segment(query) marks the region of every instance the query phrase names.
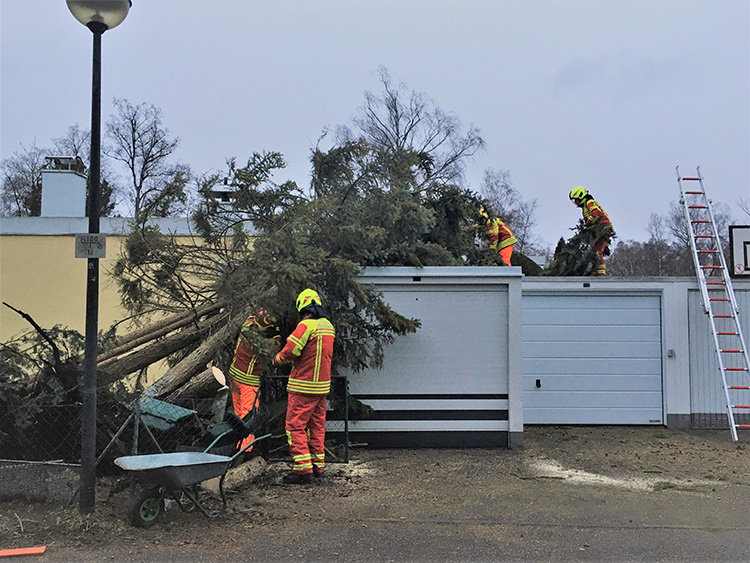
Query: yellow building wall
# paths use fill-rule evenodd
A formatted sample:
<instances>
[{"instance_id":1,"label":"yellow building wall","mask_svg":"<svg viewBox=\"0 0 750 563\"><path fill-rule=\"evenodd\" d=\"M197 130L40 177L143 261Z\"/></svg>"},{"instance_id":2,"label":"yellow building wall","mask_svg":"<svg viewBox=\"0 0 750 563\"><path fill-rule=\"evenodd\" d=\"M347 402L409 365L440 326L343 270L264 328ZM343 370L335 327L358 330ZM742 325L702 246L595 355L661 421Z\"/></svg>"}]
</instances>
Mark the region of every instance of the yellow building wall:
<instances>
[{"instance_id":1,"label":"yellow building wall","mask_svg":"<svg viewBox=\"0 0 750 563\"><path fill-rule=\"evenodd\" d=\"M28 314L43 328L50 328L57 323L85 334L86 281L87 259L75 258L75 236L71 234L61 235L0 235L0 300ZM109 235L106 242L106 257L99 260L99 330L107 330L114 322L127 318L128 314L121 306L116 286L109 273L120 252L120 246L125 237ZM3 305L0 309L0 342L6 342L18 335L33 329L30 324L14 311Z\"/></svg>"}]
</instances>

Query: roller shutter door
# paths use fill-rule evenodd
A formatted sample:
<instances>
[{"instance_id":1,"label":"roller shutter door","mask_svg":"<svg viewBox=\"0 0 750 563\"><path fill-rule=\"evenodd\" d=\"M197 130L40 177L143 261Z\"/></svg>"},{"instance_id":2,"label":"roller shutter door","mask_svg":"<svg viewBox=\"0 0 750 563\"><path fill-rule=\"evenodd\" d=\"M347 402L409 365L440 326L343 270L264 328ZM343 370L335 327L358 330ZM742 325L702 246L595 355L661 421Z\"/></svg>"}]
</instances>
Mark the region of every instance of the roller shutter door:
<instances>
[{"instance_id":1,"label":"roller shutter door","mask_svg":"<svg viewBox=\"0 0 750 563\"><path fill-rule=\"evenodd\" d=\"M659 295L545 294L525 294L523 298L523 408L524 424L663 424L661 333L661 304Z\"/></svg>"}]
</instances>

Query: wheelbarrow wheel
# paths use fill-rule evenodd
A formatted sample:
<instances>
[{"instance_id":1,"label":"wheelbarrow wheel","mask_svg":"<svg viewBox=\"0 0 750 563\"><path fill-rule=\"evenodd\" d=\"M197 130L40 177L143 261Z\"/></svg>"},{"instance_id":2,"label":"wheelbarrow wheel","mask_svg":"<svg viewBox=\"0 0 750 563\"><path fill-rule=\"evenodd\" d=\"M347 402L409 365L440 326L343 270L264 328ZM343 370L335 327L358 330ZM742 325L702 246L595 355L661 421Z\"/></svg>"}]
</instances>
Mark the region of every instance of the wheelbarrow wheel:
<instances>
[{"instance_id":1,"label":"wheelbarrow wheel","mask_svg":"<svg viewBox=\"0 0 750 563\"><path fill-rule=\"evenodd\" d=\"M130 512L130 521L134 526L142 528L148 528L154 525L157 519L164 511L164 497L160 494L158 489L149 489L142 491L133 499Z\"/></svg>"}]
</instances>

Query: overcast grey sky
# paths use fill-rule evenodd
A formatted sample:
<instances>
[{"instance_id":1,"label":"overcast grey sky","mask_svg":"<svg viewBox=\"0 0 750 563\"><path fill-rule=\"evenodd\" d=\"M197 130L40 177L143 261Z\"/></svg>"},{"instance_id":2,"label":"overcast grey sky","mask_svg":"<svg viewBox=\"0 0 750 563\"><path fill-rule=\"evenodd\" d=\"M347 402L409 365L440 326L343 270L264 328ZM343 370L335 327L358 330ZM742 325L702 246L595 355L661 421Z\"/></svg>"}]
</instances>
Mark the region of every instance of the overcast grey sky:
<instances>
[{"instance_id":1,"label":"overcast grey sky","mask_svg":"<svg viewBox=\"0 0 750 563\"><path fill-rule=\"evenodd\" d=\"M390 0L135 0L126 21L103 36L103 112L105 121L116 96L161 107L165 126L182 141L174 158L200 173L223 169L228 156L244 163L253 151L279 150L288 162L286 173L273 179L309 184L309 154L324 128L350 123L367 90L379 92L378 65L385 65L394 79L430 96L440 108L479 128L488 148L468 169L469 188L478 189L484 169L509 170L514 184L527 199L538 198L537 232L551 246L575 224L581 213L566 198L576 184L588 188L612 218L620 240L647 240L646 224L651 213L665 214L679 194L674 167L691 176L700 165L709 197L730 205L738 223L750 223L737 206L739 197L750 198L750 6L749 0L559 0L490 1ZM90 126L92 34L71 16L64 0L0 0L1 68L0 157L7 158L24 145L48 146L71 125Z\"/></svg>"}]
</instances>

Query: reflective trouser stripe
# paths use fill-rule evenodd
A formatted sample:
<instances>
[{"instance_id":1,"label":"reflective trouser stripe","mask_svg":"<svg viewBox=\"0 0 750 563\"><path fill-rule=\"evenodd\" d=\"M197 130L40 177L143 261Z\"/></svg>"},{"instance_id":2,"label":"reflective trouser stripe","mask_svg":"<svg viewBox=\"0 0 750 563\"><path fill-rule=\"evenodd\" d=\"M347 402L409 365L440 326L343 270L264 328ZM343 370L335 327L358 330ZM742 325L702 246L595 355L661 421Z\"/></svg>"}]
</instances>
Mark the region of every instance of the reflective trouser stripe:
<instances>
[{"instance_id":1,"label":"reflective trouser stripe","mask_svg":"<svg viewBox=\"0 0 750 563\"><path fill-rule=\"evenodd\" d=\"M313 454L312 462L314 467L317 472L322 472L325 467L325 456L324 452L319 454Z\"/></svg>"},{"instance_id":2,"label":"reflective trouser stripe","mask_svg":"<svg viewBox=\"0 0 750 563\"><path fill-rule=\"evenodd\" d=\"M311 458L311 454L302 454L293 456L293 464L292 471L300 473L307 473L312 469L313 465Z\"/></svg>"},{"instance_id":3,"label":"reflective trouser stripe","mask_svg":"<svg viewBox=\"0 0 750 563\"><path fill-rule=\"evenodd\" d=\"M596 276L606 276L606 268L604 260L604 251L606 248L609 241L605 238L601 238L594 242L592 246L593 250L597 253L598 258L598 262L595 271Z\"/></svg>"}]
</instances>

